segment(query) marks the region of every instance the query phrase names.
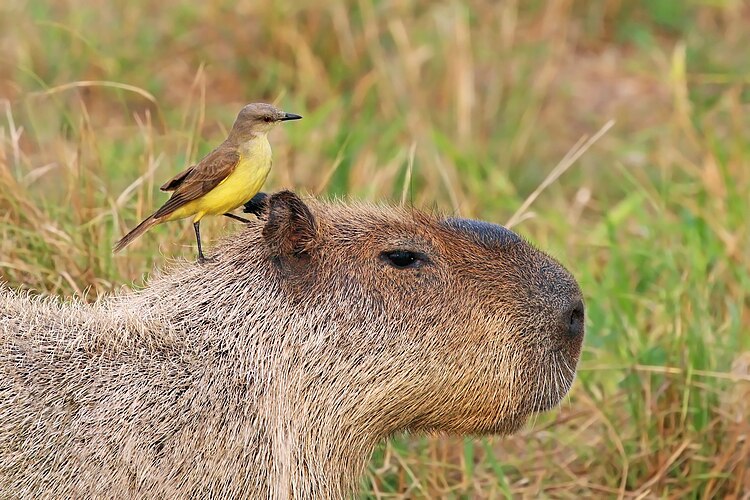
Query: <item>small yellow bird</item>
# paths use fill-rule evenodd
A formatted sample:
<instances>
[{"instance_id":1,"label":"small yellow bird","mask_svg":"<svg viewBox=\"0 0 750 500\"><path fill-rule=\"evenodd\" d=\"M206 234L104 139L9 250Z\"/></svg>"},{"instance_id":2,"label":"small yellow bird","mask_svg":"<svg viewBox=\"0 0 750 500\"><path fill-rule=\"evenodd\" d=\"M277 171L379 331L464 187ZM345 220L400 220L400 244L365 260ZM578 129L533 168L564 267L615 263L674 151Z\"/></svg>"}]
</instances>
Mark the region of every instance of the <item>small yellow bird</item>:
<instances>
[{"instance_id":1,"label":"small yellow bird","mask_svg":"<svg viewBox=\"0 0 750 500\"><path fill-rule=\"evenodd\" d=\"M284 112L267 103L255 103L244 106L238 115L226 140L195 165L188 168L165 183L160 189L167 192L174 191L166 203L127 234L113 248L117 253L154 225L192 216L198 249L198 262L207 261L202 251L199 224L204 215L222 215L245 222L249 221L229 212L251 200L264 184L272 165L272 150L266 134L280 122L301 119L300 115Z\"/></svg>"}]
</instances>

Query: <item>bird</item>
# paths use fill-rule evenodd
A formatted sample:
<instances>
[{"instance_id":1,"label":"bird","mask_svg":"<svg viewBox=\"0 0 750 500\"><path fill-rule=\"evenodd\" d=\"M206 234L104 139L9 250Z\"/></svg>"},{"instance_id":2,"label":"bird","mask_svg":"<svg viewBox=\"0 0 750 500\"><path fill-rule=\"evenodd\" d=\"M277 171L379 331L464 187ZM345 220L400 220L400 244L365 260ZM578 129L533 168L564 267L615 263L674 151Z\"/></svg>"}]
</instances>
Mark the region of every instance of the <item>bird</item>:
<instances>
[{"instance_id":1,"label":"bird","mask_svg":"<svg viewBox=\"0 0 750 500\"><path fill-rule=\"evenodd\" d=\"M168 201L129 232L113 246L113 252L117 253L153 226L165 222L192 217L198 252L198 263L209 261L202 252L200 232L200 222L205 215L222 215L246 223L250 221L229 212L251 201L264 184L272 165L272 151L267 135L279 122L302 119L300 115L282 111L268 103L252 103L244 106L238 114L226 140L197 163L184 170L162 185L160 190L172 193Z\"/></svg>"}]
</instances>

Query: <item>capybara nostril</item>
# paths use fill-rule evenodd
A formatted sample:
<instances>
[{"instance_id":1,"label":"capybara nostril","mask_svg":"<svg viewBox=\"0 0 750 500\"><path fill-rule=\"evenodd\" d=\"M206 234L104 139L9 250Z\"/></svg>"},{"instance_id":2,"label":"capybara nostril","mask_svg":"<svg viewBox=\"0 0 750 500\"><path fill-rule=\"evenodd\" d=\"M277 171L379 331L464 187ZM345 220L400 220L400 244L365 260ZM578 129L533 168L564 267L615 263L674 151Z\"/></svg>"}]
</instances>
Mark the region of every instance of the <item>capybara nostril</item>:
<instances>
[{"instance_id":1,"label":"capybara nostril","mask_svg":"<svg viewBox=\"0 0 750 500\"><path fill-rule=\"evenodd\" d=\"M584 305L582 299L578 299L570 303L563 316L563 322L564 334L569 338L575 339L581 337L584 332Z\"/></svg>"}]
</instances>

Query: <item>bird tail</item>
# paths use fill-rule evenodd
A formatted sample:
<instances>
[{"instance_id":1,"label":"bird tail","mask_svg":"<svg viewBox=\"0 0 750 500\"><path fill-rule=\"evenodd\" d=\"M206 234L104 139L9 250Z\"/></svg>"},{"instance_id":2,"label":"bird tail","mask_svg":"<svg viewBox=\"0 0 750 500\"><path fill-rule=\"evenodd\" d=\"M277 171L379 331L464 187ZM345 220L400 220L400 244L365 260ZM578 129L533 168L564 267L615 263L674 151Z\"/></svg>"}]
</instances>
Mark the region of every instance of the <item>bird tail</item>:
<instances>
[{"instance_id":1,"label":"bird tail","mask_svg":"<svg viewBox=\"0 0 750 500\"><path fill-rule=\"evenodd\" d=\"M153 226L159 222L157 218L151 215L140 223L115 244L113 248L113 254L118 252L127 246Z\"/></svg>"}]
</instances>

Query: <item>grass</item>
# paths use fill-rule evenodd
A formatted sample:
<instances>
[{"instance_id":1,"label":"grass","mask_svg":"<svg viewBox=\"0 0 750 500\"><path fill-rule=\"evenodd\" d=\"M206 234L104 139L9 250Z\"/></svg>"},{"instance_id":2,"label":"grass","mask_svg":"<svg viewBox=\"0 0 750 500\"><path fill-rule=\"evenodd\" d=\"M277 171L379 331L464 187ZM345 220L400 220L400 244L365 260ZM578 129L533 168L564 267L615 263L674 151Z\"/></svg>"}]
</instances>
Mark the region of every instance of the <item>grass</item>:
<instances>
[{"instance_id":1,"label":"grass","mask_svg":"<svg viewBox=\"0 0 750 500\"><path fill-rule=\"evenodd\" d=\"M366 498L427 498L578 497L677 498L742 497L750 492L750 161L748 6L740 0L512 1L227 1L188 6L179 3L12 0L0 4L0 279L16 287L90 298L136 279L169 256L194 253L190 224L159 226L121 256L111 256L111 243L165 199L155 188L184 165L206 153L224 133L241 104L253 100L272 100L306 117L273 133L275 165L265 190L287 187L314 193L400 201L405 195L416 205L499 222L518 221L514 228L563 261L577 275L586 296L588 332L579 377L563 408L541 416L517 437L471 440L446 437L398 438L376 451L363 484ZM581 137L590 137L612 118L616 124L520 214L515 213ZM208 238L231 229L231 221L205 223Z\"/></svg>"}]
</instances>

